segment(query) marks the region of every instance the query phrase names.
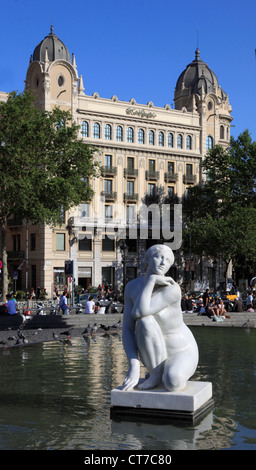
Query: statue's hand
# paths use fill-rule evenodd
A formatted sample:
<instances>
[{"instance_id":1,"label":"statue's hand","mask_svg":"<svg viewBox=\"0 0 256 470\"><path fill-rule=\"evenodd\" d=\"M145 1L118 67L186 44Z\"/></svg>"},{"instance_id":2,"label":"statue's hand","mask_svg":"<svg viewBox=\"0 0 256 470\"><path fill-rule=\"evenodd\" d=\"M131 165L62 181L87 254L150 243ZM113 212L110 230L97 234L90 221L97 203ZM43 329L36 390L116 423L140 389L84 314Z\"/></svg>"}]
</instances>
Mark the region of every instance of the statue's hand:
<instances>
[{"instance_id":1,"label":"statue's hand","mask_svg":"<svg viewBox=\"0 0 256 470\"><path fill-rule=\"evenodd\" d=\"M131 364L127 375L123 383L122 388L123 391L128 391L132 389L138 384L140 376L140 365L139 360L135 359Z\"/></svg>"},{"instance_id":2,"label":"statue's hand","mask_svg":"<svg viewBox=\"0 0 256 470\"><path fill-rule=\"evenodd\" d=\"M170 277L161 275L153 274L151 274L149 279L154 281L155 284L164 286L175 285L175 281Z\"/></svg>"}]
</instances>

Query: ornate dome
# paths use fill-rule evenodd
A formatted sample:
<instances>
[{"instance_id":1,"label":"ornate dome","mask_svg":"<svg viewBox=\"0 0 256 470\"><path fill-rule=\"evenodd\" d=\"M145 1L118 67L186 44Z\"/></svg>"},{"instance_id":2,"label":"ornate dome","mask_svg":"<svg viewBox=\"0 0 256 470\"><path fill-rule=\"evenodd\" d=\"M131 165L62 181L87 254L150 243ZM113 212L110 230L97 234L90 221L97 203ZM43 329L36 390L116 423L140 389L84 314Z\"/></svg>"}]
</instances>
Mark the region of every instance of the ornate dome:
<instances>
[{"instance_id":1,"label":"ornate dome","mask_svg":"<svg viewBox=\"0 0 256 470\"><path fill-rule=\"evenodd\" d=\"M175 93L178 94L181 92L183 93L187 90L188 94L197 94L202 95L202 92L208 93L215 92L219 88L219 84L216 76L206 63L199 58L200 54L198 48L195 53L195 60L191 62L181 74L178 79L176 85Z\"/></svg>"},{"instance_id":2,"label":"ornate dome","mask_svg":"<svg viewBox=\"0 0 256 470\"><path fill-rule=\"evenodd\" d=\"M34 61L45 62L45 51L47 48L48 58L50 62L61 59L71 63L71 57L69 52L67 48L64 44L53 32L53 26L51 26L51 31L49 35L44 38L36 47L33 54L32 59Z\"/></svg>"}]
</instances>

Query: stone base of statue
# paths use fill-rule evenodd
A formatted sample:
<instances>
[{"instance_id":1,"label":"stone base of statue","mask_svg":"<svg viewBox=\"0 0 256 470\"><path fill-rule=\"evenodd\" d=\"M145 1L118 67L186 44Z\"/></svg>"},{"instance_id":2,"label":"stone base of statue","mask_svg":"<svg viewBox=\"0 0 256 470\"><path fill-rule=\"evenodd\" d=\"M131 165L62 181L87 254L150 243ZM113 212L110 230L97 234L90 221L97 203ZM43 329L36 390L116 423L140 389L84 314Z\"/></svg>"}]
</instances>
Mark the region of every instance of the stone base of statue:
<instances>
[{"instance_id":1,"label":"stone base of statue","mask_svg":"<svg viewBox=\"0 0 256 470\"><path fill-rule=\"evenodd\" d=\"M185 389L177 392L170 392L163 388L158 387L150 390L142 390L134 389L130 391L122 391L121 387L111 390L111 412L110 414L112 419L139 418L156 419L188 421L193 423L204 416L213 406L212 393L212 385L210 382L188 381Z\"/></svg>"}]
</instances>

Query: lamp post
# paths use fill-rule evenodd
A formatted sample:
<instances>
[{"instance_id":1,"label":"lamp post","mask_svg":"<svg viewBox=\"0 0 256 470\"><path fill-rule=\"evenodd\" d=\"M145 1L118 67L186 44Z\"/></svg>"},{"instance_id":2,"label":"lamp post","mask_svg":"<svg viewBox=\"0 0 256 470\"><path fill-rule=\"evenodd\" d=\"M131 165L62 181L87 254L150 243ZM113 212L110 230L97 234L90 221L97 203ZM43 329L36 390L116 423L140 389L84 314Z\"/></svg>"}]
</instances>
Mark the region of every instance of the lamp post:
<instances>
[{"instance_id":1,"label":"lamp post","mask_svg":"<svg viewBox=\"0 0 256 470\"><path fill-rule=\"evenodd\" d=\"M125 242L125 240L122 240L120 243L120 249L122 253L122 257L123 271L123 293L124 295L126 280L126 260L129 249Z\"/></svg>"},{"instance_id":2,"label":"lamp post","mask_svg":"<svg viewBox=\"0 0 256 470\"><path fill-rule=\"evenodd\" d=\"M216 294L217 291L217 274L216 276L217 270L217 262L215 258L214 261L212 263L213 267L214 281L214 288Z\"/></svg>"}]
</instances>

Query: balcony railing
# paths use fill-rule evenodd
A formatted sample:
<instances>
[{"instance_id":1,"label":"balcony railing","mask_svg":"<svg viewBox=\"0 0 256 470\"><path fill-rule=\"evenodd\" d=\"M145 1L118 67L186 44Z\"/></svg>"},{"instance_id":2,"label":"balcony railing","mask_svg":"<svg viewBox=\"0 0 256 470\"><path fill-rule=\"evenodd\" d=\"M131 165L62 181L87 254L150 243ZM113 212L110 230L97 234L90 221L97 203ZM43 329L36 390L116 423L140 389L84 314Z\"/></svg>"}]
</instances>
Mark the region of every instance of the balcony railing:
<instances>
[{"instance_id":1,"label":"balcony railing","mask_svg":"<svg viewBox=\"0 0 256 470\"><path fill-rule=\"evenodd\" d=\"M180 203L180 199L177 195L176 193L171 195L166 195L164 199L164 203L167 204L176 204Z\"/></svg>"},{"instance_id":2,"label":"balcony railing","mask_svg":"<svg viewBox=\"0 0 256 470\"><path fill-rule=\"evenodd\" d=\"M124 177L134 177L138 176L138 169L130 168L125 168L124 171Z\"/></svg>"},{"instance_id":3,"label":"balcony railing","mask_svg":"<svg viewBox=\"0 0 256 470\"><path fill-rule=\"evenodd\" d=\"M185 174L183 176L183 183L186 184L192 184L196 182L196 175L191 175L193 174L189 175Z\"/></svg>"},{"instance_id":4,"label":"balcony railing","mask_svg":"<svg viewBox=\"0 0 256 470\"><path fill-rule=\"evenodd\" d=\"M149 170L147 170L146 173L146 180L153 180L155 181L159 179L159 171Z\"/></svg>"},{"instance_id":5,"label":"balcony railing","mask_svg":"<svg viewBox=\"0 0 256 470\"><path fill-rule=\"evenodd\" d=\"M138 193L131 193L133 194L128 193L124 193L124 202L133 202L138 201Z\"/></svg>"},{"instance_id":6,"label":"balcony railing","mask_svg":"<svg viewBox=\"0 0 256 470\"><path fill-rule=\"evenodd\" d=\"M7 251L8 260L9 259L14 259L18 260L25 259L25 252L23 251Z\"/></svg>"},{"instance_id":7,"label":"balcony railing","mask_svg":"<svg viewBox=\"0 0 256 470\"><path fill-rule=\"evenodd\" d=\"M165 177L165 182L167 183L172 182L176 182L178 178L178 174L177 173L169 172L165 172L164 179Z\"/></svg>"},{"instance_id":8,"label":"balcony railing","mask_svg":"<svg viewBox=\"0 0 256 470\"><path fill-rule=\"evenodd\" d=\"M115 201L117 198L117 192L112 192L102 191L101 194L101 196L105 198L106 201Z\"/></svg>"},{"instance_id":9,"label":"balcony railing","mask_svg":"<svg viewBox=\"0 0 256 470\"><path fill-rule=\"evenodd\" d=\"M117 173L117 167L109 166L102 166L101 168L101 172L103 176L109 175L110 176L115 176Z\"/></svg>"},{"instance_id":10,"label":"balcony railing","mask_svg":"<svg viewBox=\"0 0 256 470\"><path fill-rule=\"evenodd\" d=\"M17 218L11 218L13 219L8 219L7 222L7 226L9 227L22 226L22 220Z\"/></svg>"}]
</instances>

